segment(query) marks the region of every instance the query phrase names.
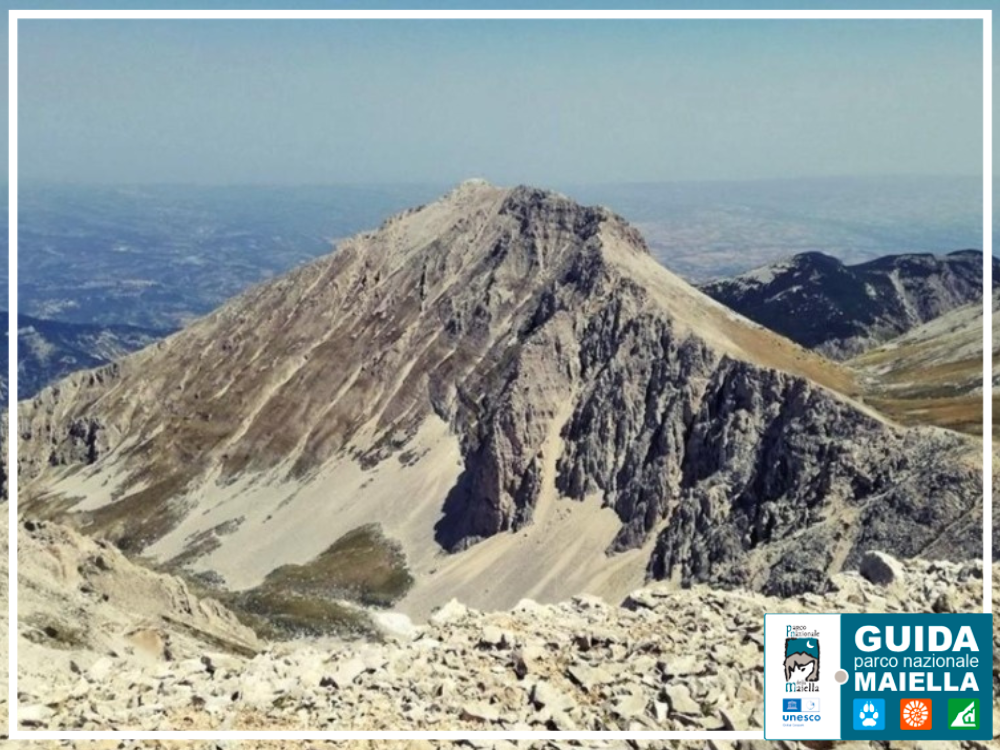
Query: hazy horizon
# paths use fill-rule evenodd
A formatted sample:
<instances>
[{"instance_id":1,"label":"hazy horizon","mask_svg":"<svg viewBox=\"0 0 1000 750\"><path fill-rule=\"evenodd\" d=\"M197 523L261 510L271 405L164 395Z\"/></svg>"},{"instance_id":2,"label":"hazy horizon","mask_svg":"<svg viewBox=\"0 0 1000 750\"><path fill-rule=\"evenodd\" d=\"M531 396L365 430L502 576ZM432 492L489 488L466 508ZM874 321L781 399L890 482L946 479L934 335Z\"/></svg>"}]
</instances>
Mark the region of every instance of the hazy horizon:
<instances>
[{"instance_id":1,"label":"hazy horizon","mask_svg":"<svg viewBox=\"0 0 1000 750\"><path fill-rule=\"evenodd\" d=\"M616 184L899 176L977 176L982 170L982 41L980 21L47 21L22 21L19 28L20 178L26 181L110 184L452 184L476 175L498 184Z\"/></svg>"},{"instance_id":2,"label":"hazy horizon","mask_svg":"<svg viewBox=\"0 0 1000 750\"><path fill-rule=\"evenodd\" d=\"M972 181L981 182L982 174L905 173L889 174L792 175L781 177L764 177L730 178L631 180L596 180L576 182L565 185L553 185L518 181L498 182L478 174L471 173L449 182L422 179L373 181L248 182L172 181L124 181L102 182L94 180L68 180L19 178L19 186L23 188L42 187L97 187L102 188L155 187L244 188L373 187L413 186L436 186L446 190L468 180L483 179L502 188L525 185L556 190L585 186L617 186L727 184L808 182L851 182L946 180ZM0 189L6 189L10 184L6 181L0 181ZM1000 181L998 176L993 183Z\"/></svg>"},{"instance_id":3,"label":"hazy horizon","mask_svg":"<svg viewBox=\"0 0 1000 750\"><path fill-rule=\"evenodd\" d=\"M192 313L203 314L250 284L282 273L302 262L329 253L339 240L376 228L394 214L439 199L454 183L395 184L387 185L23 185L20 190L19 299L22 311L39 317L85 323L128 323L152 328L177 327ZM730 275L802 252L819 250L851 264L894 253L930 252L937 254L982 246L982 195L980 179L958 177L910 178L835 178L796 180L545 185L584 205L605 205L635 225L645 238L655 259L690 282ZM149 282L139 297L130 282L115 292L114 278Z\"/></svg>"}]
</instances>

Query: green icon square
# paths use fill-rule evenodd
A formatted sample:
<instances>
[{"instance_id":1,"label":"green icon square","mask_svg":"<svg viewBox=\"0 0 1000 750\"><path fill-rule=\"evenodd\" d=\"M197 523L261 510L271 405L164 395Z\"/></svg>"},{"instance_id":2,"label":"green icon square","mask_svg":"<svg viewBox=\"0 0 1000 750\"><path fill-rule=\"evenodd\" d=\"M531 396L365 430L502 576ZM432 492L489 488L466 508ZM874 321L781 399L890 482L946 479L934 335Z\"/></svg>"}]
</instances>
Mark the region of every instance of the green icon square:
<instances>
[{"instance_id":1,"label":"green icon square","mask_svg":"<svg viewBox=\"0 0 1000 750\"><path fill-rule=\"evenodd\" d=\"M979 699L949 699L948 704L948 729L967 729L976 730L980 728Z\"/></svg>"}]
</instances>

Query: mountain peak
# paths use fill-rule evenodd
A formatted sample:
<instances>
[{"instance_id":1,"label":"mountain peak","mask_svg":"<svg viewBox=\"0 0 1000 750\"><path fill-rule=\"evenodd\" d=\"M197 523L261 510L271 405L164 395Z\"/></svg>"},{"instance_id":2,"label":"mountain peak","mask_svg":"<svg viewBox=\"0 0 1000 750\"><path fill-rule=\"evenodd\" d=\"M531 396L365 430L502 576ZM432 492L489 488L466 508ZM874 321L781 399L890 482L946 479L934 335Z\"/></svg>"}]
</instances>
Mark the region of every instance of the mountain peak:
<instances>
[{"instance_id":1,"label":"mountain peak","mask_svg":"<svg viewBox=\"0 0 1000 750\"><path fill-rule=\"evenodd\" d=\"M479 196L485 196L506 190L505 189L495 185L483 178L473 177L462 181L441 197L440 201L454 201Z\"/></svg>"},{"instance_id":2,"label":"mountain peak","mask_svg":"<svg viewBox=\"0 0 1000 750\"><path fill-rule=\"evenodd\" d=\"M642 235L622 218L605 207L581 205L563 194L531 186L499 187L480 179L470 179L461 183L436 201L395 215L386 220L378 230L361 234L343 243L336 252L319 263L336 263L335 255L362 250L372 258L380 257L386 263L378 277L383 278L409 264L416 263L427 269L446 265L453 271L474 265L490 268L504 266L516 272L527 272L571 261L581 253L589 254L596 263L624 253L650 255Z\"/></svg>"},{"instance_id":3,"label":"mountain peak","mask_svg":"<svg viewBox=\"0 0 1000 750\"><path fill-rule=\"evenodd\" d=\"M482 188L491 188L495 187L494 185L484 178L478 177L472 177L464 180L457 185L455 189L458 190L474 190Z\"/></svg>"},{"instance_id":4,"label":"mountain peak","mask_svg":"<svg viewBox=\"0 0 1000 750\"><path fill-rule=\"evenodd\" d=\"M844 371L732 313L656 263L636 230L606 208L581 206L563 195L526 186L502 188L476 181L340 244L333 254L247 292L174 336L105 370L78 374L20 405L19 464L25 496L62 497L51 489L83 464L65 500L88 532L106 534L122 548L215 571L232 588L254 588L280 565L307 563L351 531L377 520L385 536L399 543L417 583L407 606L414 612L454 596L488 596L494 607L513 603L531 591L551 599L590 589L618 598L647 574L689 581L723 579L775 591L797 591L823 579L829 566L854 562L865 548L919 551L971 508L982 490L944 465L955 438L908 438L843 393L852 385ZM807 573L794 537L822 523L829 508L831 525L816 530L819 548L842 546L836 561L818 559ZM934 496L934 521L921 531L922 508L886 495L908 496L932 479L956 491ZM842 540L834 503L848 497L866 535ZM625 553L611 577L606 552ZM442 549L463 557L442 561Z\"/></svg>"}]
</instances>

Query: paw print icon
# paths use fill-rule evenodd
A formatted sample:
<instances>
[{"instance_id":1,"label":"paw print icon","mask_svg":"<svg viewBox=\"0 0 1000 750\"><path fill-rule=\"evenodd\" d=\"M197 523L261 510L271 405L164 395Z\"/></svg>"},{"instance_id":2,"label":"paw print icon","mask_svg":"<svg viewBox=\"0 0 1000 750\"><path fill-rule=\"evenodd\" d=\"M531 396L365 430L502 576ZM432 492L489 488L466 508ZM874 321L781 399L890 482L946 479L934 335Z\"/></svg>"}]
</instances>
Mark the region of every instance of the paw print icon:
<instances>
[{"instance_id":1,"label":"paw print icon","mask_svg":"<svg viewBox=\"0 0 1000 750\"><path fill-rule=\"evenodd\" d=\"M885 703L884 699L865 698L853 700L853 729L858 730L880 730L885 728Z\"/></svg>"}]
</instances>

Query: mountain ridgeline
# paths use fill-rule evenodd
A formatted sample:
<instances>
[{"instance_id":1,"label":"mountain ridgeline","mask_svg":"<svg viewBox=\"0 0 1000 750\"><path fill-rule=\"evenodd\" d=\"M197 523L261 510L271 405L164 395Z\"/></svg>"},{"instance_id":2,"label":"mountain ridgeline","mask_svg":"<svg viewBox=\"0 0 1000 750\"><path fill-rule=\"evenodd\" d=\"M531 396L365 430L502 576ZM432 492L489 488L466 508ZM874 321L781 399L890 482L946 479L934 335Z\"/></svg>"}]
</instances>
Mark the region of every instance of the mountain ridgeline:
<instances>
[{"instance_id":1,"label":"mountain ridgeline","mask_svg":"<svg viewBox=\"0 0 1000 750\"><path fill-rule=\"evenodd\" d=\"M976 250L961 250L944 255L922 254L893 255L854 265L846 265L836 258L817 252L806 253L730 278L709 282L699 287L708 295L750 319L801 344L836 359L850 358L960 306L983 301L983 253ZM1000 277L998 260L994 259L994 278Z\"/></svg>"},{"instance_id":2,"label":"mountain ridgeline","mask_svg":"<svg viewBox=\"0 0 1000 750\"><path fill-rule=\"evenodd\" d=\"M78 370L100 367L151 344L165 336L168 332L126 325L77 324L18 315L19 358L18 381L19 399L31 397L47 384Z\"/></svg>"},{"instance_id":3,"label":"mountain ridgeline","mask_svg":"<svg viewBox=\"0 0 1000 750\"><path fill-rule=\"evenodd\" d=\"M527 187L505 189L470 180L437 201L391 218L378 229L343 242L335 253L249 291L169 339L102 369L74 374L20 405L19 463L26 510L65 517L129 550L217 577L232 589L253 587L281 565L306 564L351 530L375 521L401 547L415 582L399 607L418 614L454 596L487 609L509 606L525 595L552 600L583 591L619 598L647 577L740 586L780 595L818 589L832 572L856 566L866 550L882 549L904 557L979 558L982 481L969 440L944 430L900 427L851 398L850 372L738 316L657 264L637 231L606 208L583 207L562 196Z\"/></svg>"}]
</instances>

